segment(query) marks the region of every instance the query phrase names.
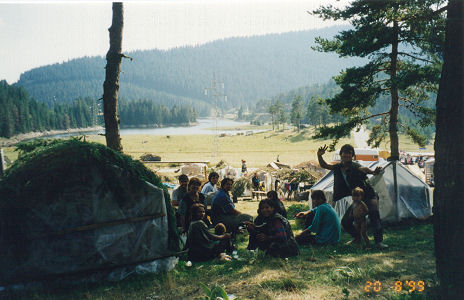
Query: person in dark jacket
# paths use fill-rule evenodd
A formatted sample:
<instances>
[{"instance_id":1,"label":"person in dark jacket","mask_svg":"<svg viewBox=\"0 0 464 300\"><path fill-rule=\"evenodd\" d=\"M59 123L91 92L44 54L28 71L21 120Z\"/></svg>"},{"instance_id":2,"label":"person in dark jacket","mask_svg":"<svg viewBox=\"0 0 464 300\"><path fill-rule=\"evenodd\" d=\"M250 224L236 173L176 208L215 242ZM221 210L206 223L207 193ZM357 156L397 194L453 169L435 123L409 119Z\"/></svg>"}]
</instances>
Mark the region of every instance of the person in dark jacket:
<instances>
[{"instance_id":1,"label":"person in dark jacket","mask_svg":"<svg viewBox=\"0 0 464 300\"><path fill-rule=\"evenodd\" d=\"M182 199L179 204L178 212L180 216L180 226L185 233L188 229L190 224L191 218L191 211L190 213L191 208L194 203L202 203L206 208L206 199L204 195L199 192L201 185L201 181L197 178L193 177L189 180L188 187L188 193L186 193ZM205 214L204 221L209 227L211 224Z\"/></svg>"},{"instance_id":2,"label":"person in dark jacket","mask_svg":"<svg viewBox=\"0 0 464 300\"><path fill-rule=\"evenodd\" d=\"M199 203L194 203L191 208L191 222L188 230L186 248L188 248L188 256L191 261L206 261L218 257L224 256L225 252L228 252L232 250L232 246L230 242L231 236L229 233L224 233L220 235L212 234L203 220L205 216L205 208L203 204Z\"/></svg>"},{"instance_id":3,"label":"person in dark jacket","mask_svg":"<svg viewBox=\"0 0 464 300\"><path fill-rule=\"evenodd\" d=\"M287 213L285 207L280 199L279 199L276 191L269 191L267 194L267 199L271 200L276 211L276 213L278 213L284 217L285 218L287 218ZM254 221L255 225L260 225L264 223L265 222L264 218L261 213L260 215L260 211L258 208L258 215L255 219Z\"/></svg>"},{"instance_id":4,"label":"person in dark jacket","mask_svg":"<svg viewBox=\"0 0 464 300\"><path fill-rule=\"evenodd\" d=\"M236 209L230 197L229 193L232 188L233 183L233 179L229 178L224 178L221 182L221 187L218 191L214 197L212 201L212 207L211 211L213 224L222 223L226 226L228 232L236 234L239 230L239 226L243 224L246 221L251 221L253 220L252 216L242 213Z\"/></svg>"},{"instance_id":5,"label":"person in dark jacket","mask_svg":"<svg viewBox=\"0 0 464 300\"><path fill-rule=\"evenodd\" d=\"M355 156L355 149L350 144L346 144L341 147L340 154L341 162L336 164L327 164L322 157L328 147L325 145L319 148L317 154L320 166L323 168L334 171L334 176L333 201L337 201L345 197L351 197L351 193L354 188L360 187L364 192L363 202L368 206L370 222L374 230L374 239L375 243L378 248L384 248L389 247L382 243L383 239L383 231L380 219L378 197L367 179L367 174L378 174L381 170L380 166L373 171L366 167L363 167L359 164L352 161ZM347 213L346 212L341 221L343 228L355 238L357 235L356 230Z\"/></svg>"},{"instance_id":6,"label":"person in dark jacket","mask_svg":"<svg viewBox=\"0 0 464 300\"><path fill-rule=\"evenodd\" d=\"M299 250L290 225L287 219L278 213L276 211L275 203L269 199L260 200L259 207L259 215L264 221L264 223L257 225L256 223L246 222L245 223L250 234L249 239L249 244L247 249L252 250L258 248L265 251L271 256L284 258L299 255Z\"/></svg>"}]
</instances>

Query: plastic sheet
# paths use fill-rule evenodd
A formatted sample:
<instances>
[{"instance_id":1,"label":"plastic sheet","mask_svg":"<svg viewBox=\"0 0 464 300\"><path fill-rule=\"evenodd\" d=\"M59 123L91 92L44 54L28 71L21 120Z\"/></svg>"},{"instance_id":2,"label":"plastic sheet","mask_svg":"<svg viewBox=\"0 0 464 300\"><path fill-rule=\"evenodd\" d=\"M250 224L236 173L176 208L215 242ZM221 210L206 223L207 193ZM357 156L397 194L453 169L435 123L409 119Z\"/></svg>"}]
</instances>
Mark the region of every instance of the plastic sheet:
<instances>
[{"instance_id":1,"label":"plastic sheet","mask_svg":"<svg viewBox=\"0 0 464 300\"><path fill-rule=\"evenodd\" d=\"M145 170L135 169L138 165L130 161L125 165L116 158L118 165L108 161L98 163L92 157L95 153L104 160L107 156L120 154L107 153L107 147L79 145L79 154L85 151L82 147L89 147L89 153L82 154L83 158L76 162L76 154L63 153L65 164L51 164L47 159L46 164L52 165L48 171L45 164L41 172L30 172L26 166L17 172L26 183L22 188L12 191L11 184L2 186L8 193L8 199L2 199L0 210L1 215L0 246L0 286L39 280L51 280L68 276L99 277L106 272L114 272L108 277L112 280L119 280L126 277L136 270L135 265L143 263L141 270L158 269L170 269L174 261L169 259L154 262L151 266L146 263L162 257L167 257L180 250L171 246L179 243L177 233L172 234L176 222L171 220L172 210L163 190L146 181L141 180L139 174ZM48 189L39 187L45 184L54 185ZM58 154L50 152L56 158Z\"/></svg>"}]
</instances>

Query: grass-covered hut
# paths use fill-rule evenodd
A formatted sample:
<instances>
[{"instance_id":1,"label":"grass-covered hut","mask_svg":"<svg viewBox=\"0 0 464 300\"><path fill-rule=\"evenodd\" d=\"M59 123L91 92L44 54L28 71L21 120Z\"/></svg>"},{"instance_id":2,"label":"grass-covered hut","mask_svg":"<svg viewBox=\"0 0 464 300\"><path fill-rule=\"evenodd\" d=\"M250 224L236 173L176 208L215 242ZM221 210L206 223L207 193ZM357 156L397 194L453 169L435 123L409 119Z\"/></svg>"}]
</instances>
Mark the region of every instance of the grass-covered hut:
<instances>
[{"instance_id":1,"label":"grass-covered hut","mask_svg":"<svg viewBox=\"0 0 464 300\"><path fill-rule=\"evenodd\" d=\"M39 141L18 146L21 151L19 158L6 172L0 182L0 273L0 285L72 274L86 273L146 262L170 255L179 251L179 237L176 230L175 220L168 193L157 176L142 164L125 155L99 144L83 142L77 139L65 140Z\"/></svg>"}]
</instances>

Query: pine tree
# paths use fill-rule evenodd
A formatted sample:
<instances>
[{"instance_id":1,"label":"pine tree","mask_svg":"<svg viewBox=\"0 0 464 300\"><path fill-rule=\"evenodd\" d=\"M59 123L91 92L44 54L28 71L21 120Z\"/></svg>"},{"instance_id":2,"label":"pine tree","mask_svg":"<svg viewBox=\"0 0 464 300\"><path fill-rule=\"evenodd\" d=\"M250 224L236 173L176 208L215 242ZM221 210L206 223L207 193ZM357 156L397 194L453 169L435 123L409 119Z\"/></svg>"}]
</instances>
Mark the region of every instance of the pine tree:
<instances>
[{"instance_id":1,"label":"pine tree","mask_svg":"<svg viewBox=\"0 0 464 300\"><path fill-rule=\"evenodd\" d=\"M293 99L291 113L290 112L291 117L291 121L293 125L297 127L297 131L299 132L301 119L303 118L303 100L301 96L299 95L295 95Z\"/></svg>"},{"instance_id":2,"label":"pine tree","mask_svg":"<svg viewBox=\"0 0 464 300\"><path fill-rule=\"evenodd\" d=\"M272 129L274 132L275 128L276 121L277 119L278 109L275 103L271 102L268 107L268 113L271 114Z\"/></svg>"},{"instance_id":3,"label":"pine tree","mask_svg":"<svg viewBox=\"0 0 464 300\"><path fill-rule=\"evenodd\" d=\"M240 120L243 118L243 107L241 104L237 114L237 119Z\"/></svg>"},{"instance_id":4,"label":"pine tree","mask_svg":"<svg viewBox=\"0 0 464 300\"><path fill-rule=\"evenodd\" d=\"M464 152L464 87L464 2L460 0L449 0L448 15L446 29L446 40L444 54L444 63L437 100L437 109L435 150L436 158L434 170L435 178L434 203L433 207L435 248L437 274L440 281L440 293L441 299L462 299L464 292L464 256L462 252L464 237L463 225L464 205L462 199L464 192L464 177L462 156Z\"/></svg>"},{"instance_id":5,"label":"pine tree","mask_svg":"<svg viewBox=\"0 0 464 300\"><path fill-rule=\"evenodd\" d=\"M334 126L324 126L319 128L317 137L329 137L334 139L333 148L340 137L349 135L352 129L366 123L375 117L377 121L372 130L369 143L377 146L389 135L391 150L391 159L399 159L398 126L416 142L420 143L421 138L417 132L399 122L398 115L399 106L403 105L415 114L421 125L425 126L434 122L434 110L423 105L429 98L429 93L437 91L441 65L440 55L444 37L444 0L354 0L345 9L338 9L328 5L312 12L324 19L348 20L354 28L340 32L333 40L315 38L318 45L315 50L326 52L335 52L341 57L361 57L369 59L365 66L349 68L334 78L342 90L327 101L332 113L339 113L347 119L343 122ZM390 95L391 105L389 110L376 114L369 113L369 109L375 105L379 96Z\"/></svg>"}]
</instances>

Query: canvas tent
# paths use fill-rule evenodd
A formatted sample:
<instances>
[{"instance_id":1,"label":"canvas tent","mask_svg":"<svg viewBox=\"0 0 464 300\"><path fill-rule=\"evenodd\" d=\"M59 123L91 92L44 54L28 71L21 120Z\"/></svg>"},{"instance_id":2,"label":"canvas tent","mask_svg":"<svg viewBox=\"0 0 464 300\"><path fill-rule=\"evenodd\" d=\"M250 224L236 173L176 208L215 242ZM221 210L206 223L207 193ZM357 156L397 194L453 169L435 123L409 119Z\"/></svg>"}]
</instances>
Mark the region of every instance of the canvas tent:
<instances>
[{"instance_id":1,"label":"canvas tent","mask_svg":"<svg viewBox=\"0 0 464 300\"><path fill-rule=\"evenodd\" d=\"M0 193L2 197L0 204L0 285L9 285L14 283L65 277L69 275L93 275L99 272L116 272L111 276L121 278L134 270L163 268L157 261L168 259L175 261L173 255L179 251L180 244L170 199L159 178L140 163L123 154L114 151L100 144L81 142L77 140L70 140L40 147L16 161L0 182Z\"/></svg>"},{"instance_id":2,"label":"canvas tent","mask_svg":"<svg viewBox=\"0 0 464 300\"><path fill-rule=\"evenodd\" d=\"M409 218L416 218L423 219L431 216L432 193L430 187L421 180L398 161L388 162L384 160L373 162L357 162L372 169L380 166L384 171L377 175L368 175L370 183L378 194L379 198L379 208L381 220L385 222L396 222L402 219ZM351 202L343 199L333 203L332 199L333 191L333 171L330 171L311 188L311 190L323 190L329 203L333 206L340 218L344 215ZM396 172L396 193L395 190L395 170Z\"/></svg>"}]
</instances>

